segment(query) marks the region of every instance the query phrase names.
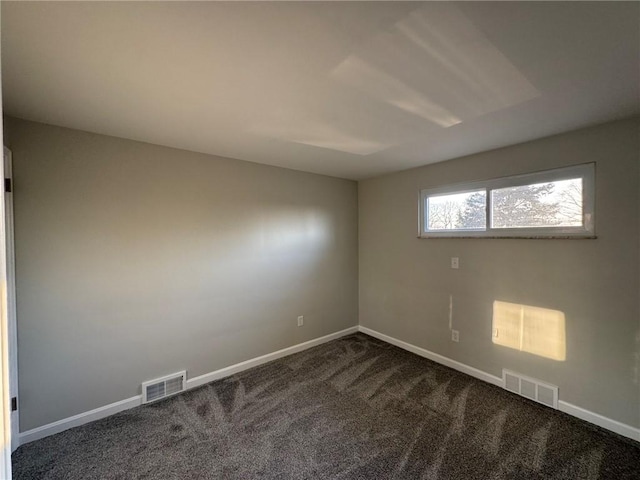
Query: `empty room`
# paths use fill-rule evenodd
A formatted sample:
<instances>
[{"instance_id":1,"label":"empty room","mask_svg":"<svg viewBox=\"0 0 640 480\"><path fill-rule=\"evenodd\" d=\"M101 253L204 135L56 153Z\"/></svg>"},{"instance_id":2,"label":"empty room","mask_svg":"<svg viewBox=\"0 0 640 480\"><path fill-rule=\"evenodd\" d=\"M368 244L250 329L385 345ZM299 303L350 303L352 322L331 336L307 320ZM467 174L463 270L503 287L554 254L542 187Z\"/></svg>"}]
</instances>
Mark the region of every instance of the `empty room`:
<instances>
[{"instance_id":1,"label":"empty room","mask_svg":"<svg viewBox=\"0 0 640 480\"><path fill-rule=\"evenodd\" d=\"M388 2L2 1L0 6L3 170L5 191L0 202L0 433L0 479L256 479L609 480L640 479L640 2Z\"/></svg>"}]
</instances>

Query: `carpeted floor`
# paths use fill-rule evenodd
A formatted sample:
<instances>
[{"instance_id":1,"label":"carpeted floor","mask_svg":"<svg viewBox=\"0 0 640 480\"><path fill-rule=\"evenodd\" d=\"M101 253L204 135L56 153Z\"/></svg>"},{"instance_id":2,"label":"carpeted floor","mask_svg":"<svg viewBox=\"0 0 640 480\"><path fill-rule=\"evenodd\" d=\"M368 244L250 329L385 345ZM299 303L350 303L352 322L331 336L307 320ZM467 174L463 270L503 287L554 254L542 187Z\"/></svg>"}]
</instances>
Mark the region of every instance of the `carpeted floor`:
<instances>
[{"instance_id":1,"label":"carpeted floor","mask_svg":"<svg viewBox=\"0 0 640 480\"><path fill-rule=\"evenodd\" d=\"M640 479L640 444L615 435L362 334L355 334L241 373L157 403L137 408L20 447L13 455L14 479L250 479L254 478L285 479L489 479Z\"/></svg>"}]
</instances>

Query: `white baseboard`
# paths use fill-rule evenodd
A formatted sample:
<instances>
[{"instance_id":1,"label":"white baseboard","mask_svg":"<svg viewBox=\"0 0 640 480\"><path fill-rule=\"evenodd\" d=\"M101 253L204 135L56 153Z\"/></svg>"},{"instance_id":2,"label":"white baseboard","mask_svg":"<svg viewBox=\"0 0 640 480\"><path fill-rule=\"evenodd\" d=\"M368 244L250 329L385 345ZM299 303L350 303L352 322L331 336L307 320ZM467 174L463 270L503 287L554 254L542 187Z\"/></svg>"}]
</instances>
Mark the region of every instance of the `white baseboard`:
<instances>
[{"instance_id":1,"label":"white baseboard","mask_svg":"<svg viewBox=\"0 0 640 480\"><path fill-rule=\"evenodd\" d=\"M188 390L234 374L265 363L302 351L344 336L358 332L358 327L354 326L338 332L321 337L289 347L258 357L242 362L187 380L186 384Z\"/></svg>"},{"instance_id":2,"label":"white baseboard","mask_svg":"<svg viewBox=\"0 0 640 480\"><path fill-rule=\"evenodd\" d=\"M609 418L564 401L558 401L558 410L611 431L626 437L640 442L640 429Z\"/></svg>"},{"instance_id":3,"label":"white baseboard","mask_svg":"<svg viewBox=\"0 0 640 480\"><path fill-rule=\"evenodd\" d=\"M19 433L19 444L22 445L66 430L75 427L100 419L137 406L141 405L142 401L142 396L139 395L104 406L63 419L23 432Z\"/></svg>"},{"instance_id":4,"label":"white baseboard","mask_svg":"<svg viewBox=\"0 0 640 480\"><path fill-rule=\"evenodd\" d=\"M142 404L142 396L138 395L133 397L126 399L66 418L20 433L19 438L19 444L22 445L96 420L101 419L125 410L136 407ZM186 390L191 389L219 379L227 377L239 372L310 348L353 333L358 332L358 327L354 326L331 334L308 341L233 365L190 379L186 380Z\"/></svg>"},{"instance_id":5,"label":"white baseboard","mask_svg":"<svg viewBox=\"0 0 640 480\"><path fill-rule=\"evenodd\" d=\"M480 370L449 358L422 348L386 335L366 327L360 326L359 331L366 334L416 354L434 361L438 363L462 372L491 384L499 386L502 386L502 378L492 375Z\"/></svg>"},{"instance_id":6,"label":"white baseboard","mask_svg":"<svg viewBox=\"0 0 640 480\"><path fill-rule=\"evenodd\" d=\"M359 331L406 350L494 385L502 387L502 379L496 376L441 355L362 326L356 326L261 356L190 379L186 380L186 388L191 389L254 367L313 347ZM22 445L114 414L141 405L142 395L132 397L20 433L18 444ZM558 409L563 412L599 426L636 441L640 441L640 429L625 424L561 400L558 403Z\"/></svg>"},{"instance_id":7,"label":"white baseboard","mask_svg":"<svg viewBox=\"0 0 640 480\"><path fill-rule=\"evenodd\" d=\"M411 352L489 383L502 387L502 378L493 375L449 358L403 341L397 339L360 325L357 329L361 332ZM640 429L609 418L574 405L561 400L558 403L558 410L621 435L640 442Z\"/></svg>"}]
</instances>

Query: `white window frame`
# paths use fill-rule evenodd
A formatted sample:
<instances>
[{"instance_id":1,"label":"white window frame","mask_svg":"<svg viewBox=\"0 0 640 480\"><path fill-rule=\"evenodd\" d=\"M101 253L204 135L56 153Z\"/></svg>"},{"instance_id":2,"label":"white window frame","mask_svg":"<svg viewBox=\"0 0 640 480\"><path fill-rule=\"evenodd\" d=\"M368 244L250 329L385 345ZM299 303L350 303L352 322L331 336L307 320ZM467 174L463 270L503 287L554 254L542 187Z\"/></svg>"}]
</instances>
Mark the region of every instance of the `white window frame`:
<instances>
[{"instance_id":1,"label":"white window frame","mask_svg":"<svg viewBox=\"0 0 640 480\"><path fill-rule=\"evenodd\" d=\"M595 238L595 163L588 163L572 166L481 181L430 188L420 190L418 214L418 238ZM491 228L491 190L565 180L582 178L583 208L583 226L577 226L512 228ZM426 230L427 221L425 207L426 201L429 197L470 192L484 190L486 194L486 229L445 230L431 231Z\"/></svg>"}]
</instances>

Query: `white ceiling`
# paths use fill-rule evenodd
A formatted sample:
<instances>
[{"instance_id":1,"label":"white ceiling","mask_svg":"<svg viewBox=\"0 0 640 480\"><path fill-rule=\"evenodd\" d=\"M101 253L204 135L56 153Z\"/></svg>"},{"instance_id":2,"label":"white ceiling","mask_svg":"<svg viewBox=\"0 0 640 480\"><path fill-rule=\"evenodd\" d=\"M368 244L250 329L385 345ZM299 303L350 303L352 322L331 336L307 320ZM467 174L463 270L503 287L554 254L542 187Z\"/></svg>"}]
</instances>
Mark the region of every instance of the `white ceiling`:
<instances>
[{"instance_id":1,"label":"white ceiling","mask_svg":"<svg viewBox=\"0 0 640 480\"><path fill-rule=\"evenodd\" d=\"M640 113L639 2L576 3L572 2L423 3L385 2L224 2L2 2L2 72L4 112L21 118L179 148L340 177L359 179L491 149Z\"/></svg>"}]
</instances>

